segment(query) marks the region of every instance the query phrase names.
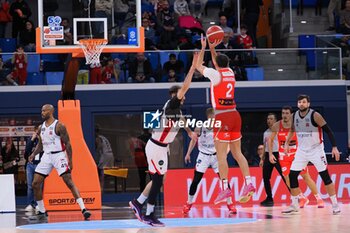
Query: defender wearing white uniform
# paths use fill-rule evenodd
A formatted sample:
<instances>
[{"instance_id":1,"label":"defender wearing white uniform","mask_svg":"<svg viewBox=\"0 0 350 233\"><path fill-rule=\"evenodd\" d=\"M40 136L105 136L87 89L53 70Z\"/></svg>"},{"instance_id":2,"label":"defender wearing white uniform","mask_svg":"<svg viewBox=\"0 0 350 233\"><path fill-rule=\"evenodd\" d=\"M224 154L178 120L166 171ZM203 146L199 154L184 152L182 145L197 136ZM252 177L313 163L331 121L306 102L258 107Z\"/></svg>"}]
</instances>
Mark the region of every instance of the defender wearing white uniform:
<instances>
[{"instance_id":1,"label":"defender wearing white uniform","mask_svg":"<svg viewBox=\"0 0 350 233\"><path fill-rule=\"evenodd\" d=\"M73 168L72 159L72 149L68 133L65 125L60 122L53 117L54 109L52 105L47 104L42 107L41 114L44 121L42 125L39 128L39 141L35 149L27 160L32 161L35 155L44 150L44 153L39 164L36 167L32 186L34 191L35 200L37 201L39 211L36 216L31 216L28 220L47 220L47 214L44 205L42 195L42 187L45 177L49 175L53 167L54 167L72 193L82 211L84 218L87 219L91 216L90 212L86 210L83 200L80 195L79 191L73 181L70 172Z\"/></svg>"},{"instance_id":2,"label":"defender wearing white uniform","mask_svg":"<svg viewBox=\"0 0 350 233\"><path fill-rule=\"evenodd\" d=\"M189 191L187 203L183 207L183 214L188 214L194 202L194 196L197 190L198 185L207 169L210 167L219 175L218 159L217 159L214 140L214 132L212 128L201 127L203 128L196 128L195 131L198 137L198 148L199 152L197 157L194 175ZM185 157L185 163L191 162L190 157L191 153L194 148L197 141L194 137L190 143L187 153ZM236 209L232 201L232 196L227 199L227 205L230 214L236 213ZM207 119L210 120L214 119L215 113L213 108L208 108L206 111Z\"/></svg>"},{"instance_id":3,"label":"defender wearing white uniform","mask_svg":"<svg viewBox=\"0 0 350 233\"><path fill-rule=\"evenodd\" d=\"M298 197L301 192L299 188L298 177L303 168L307 166L308 162L312 162L313 163L322 179L332 203L333 214L340 214L340 209L337 201L335 187L330 177L327 167L327 162L324 150L322 131L323 130L327 133L332 145L332 156L335 157L336 161L339 161L340 157L339 152L336 145L336 141L332 132L324 118L317 112L310 108L310 97L306 95L298 95L298 111L293 114L293 124L291 130L290 130L285 143L285 153L289 153L289 145L294 132L296 132L298 145L294 160L292 164L290 173L289 174L292 202L291 206L281 213L293 213L299 211Z\"/></svg>"},{"instance_id":4,"label":"defender wearing white uniform","mask_svg":"<svg viewBox=\"0 0 350 233\"><path fill-rule=\"evenodd\" d=\"M168 160L168 144L173 142L178 132L179 128L175 127L175 123L181 119L181 111L180 109L185 100L185 94L189 89L193 74L195 70L195 65L198 59L198 55L194 53L192 65L183 83L182 87L176 86L171 87L169 91L171 98L164 106L161 124L161 129L155 129L150 140L147 142L145 150L150 173L152 174L152 181L149 182L144 190L138 198L129 202L130 207L133 209L136 216L140 221L152 226L164 226L164 223L160 222L154 214L154 209L157 195L158 195L163 184L163 179L167 170ZM145 215L142 214L142 207L148 197L147 209ZM191 137L197 137L190 129L186 129L190 136ZM166 121L163 126L163 120Z\"/></svg>"}]
</instances>

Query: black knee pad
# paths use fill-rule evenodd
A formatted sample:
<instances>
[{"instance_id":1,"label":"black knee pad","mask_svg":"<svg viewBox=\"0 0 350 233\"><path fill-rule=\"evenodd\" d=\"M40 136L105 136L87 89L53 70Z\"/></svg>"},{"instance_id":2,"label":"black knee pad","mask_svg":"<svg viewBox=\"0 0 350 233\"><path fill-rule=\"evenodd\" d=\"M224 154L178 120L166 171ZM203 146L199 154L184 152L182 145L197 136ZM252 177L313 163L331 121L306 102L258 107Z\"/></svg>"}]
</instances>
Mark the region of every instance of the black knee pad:
<instances>
[{"instance_id":1,"label":"black knee pad","mask_svg":"<svg viewBox=\"0 0 350 233\"><path fill-rule=\"evenodd\" d=\"M332 183L332 181L329 175L329 173L327 169L325 171L319 172L320 175L325 185L328 185Z\"/></svg>"},{"instance_id":2,"label":"black knee pad","mask_svg":"<svg viewBox=\"0 0 350 233\"><path fill-rule=\"evenodd\" d=\"M289 174L290 186L291 189L296 188L300 187L299 186L298 181L298 177L301 171L295 171L291 170Z\"/></svg>"}]
</instances>

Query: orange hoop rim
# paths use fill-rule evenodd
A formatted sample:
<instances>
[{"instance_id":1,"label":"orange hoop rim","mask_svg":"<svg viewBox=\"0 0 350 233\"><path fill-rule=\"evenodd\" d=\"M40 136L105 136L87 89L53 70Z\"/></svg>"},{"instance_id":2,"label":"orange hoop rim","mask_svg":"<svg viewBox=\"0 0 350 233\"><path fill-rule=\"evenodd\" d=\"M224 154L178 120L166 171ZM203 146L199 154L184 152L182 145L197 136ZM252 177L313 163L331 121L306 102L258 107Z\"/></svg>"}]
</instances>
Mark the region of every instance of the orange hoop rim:
<instances>
[{"instance_id":1,"label":"orange hoop rim","mask_svg":"<svg viewBox=\"0 0 350 233\"><path fill-rule=\"evenodd\" d=\"M107 44L108 42L108 40L106 39L98 39L91 38L87 39L80 39L79 42L81 45L98 45Z\"/></svg>"}]
</instances>

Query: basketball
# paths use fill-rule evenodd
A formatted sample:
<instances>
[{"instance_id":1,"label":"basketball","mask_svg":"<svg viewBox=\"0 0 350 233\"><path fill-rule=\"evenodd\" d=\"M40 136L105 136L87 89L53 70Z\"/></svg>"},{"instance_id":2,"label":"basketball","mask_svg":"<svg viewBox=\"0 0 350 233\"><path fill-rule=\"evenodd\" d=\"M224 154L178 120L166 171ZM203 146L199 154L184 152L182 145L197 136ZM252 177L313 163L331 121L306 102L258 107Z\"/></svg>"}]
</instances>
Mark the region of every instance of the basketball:
<instances>
[{"instance_id":1,"label":"basketball","mask_svg":"<svg viewBox=\"0 0 350 233\"><path fill-rule=\"evenodd\" d=\"M224 32L220 26L219 26L213 25L215 26L212 26L208 28L206 33L208 40L210 43L214 43L216 41L214 40L219 40L220 42L222 41L224 36Z\"/></svg>"}]
</instances>

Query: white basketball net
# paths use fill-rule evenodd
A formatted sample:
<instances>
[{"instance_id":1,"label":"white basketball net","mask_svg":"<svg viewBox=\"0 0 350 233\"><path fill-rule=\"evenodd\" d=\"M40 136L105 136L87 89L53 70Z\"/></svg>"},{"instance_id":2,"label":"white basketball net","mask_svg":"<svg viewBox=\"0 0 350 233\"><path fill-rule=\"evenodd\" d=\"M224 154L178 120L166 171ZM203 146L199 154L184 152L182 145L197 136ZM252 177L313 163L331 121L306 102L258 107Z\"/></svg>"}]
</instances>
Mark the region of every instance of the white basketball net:
<instances>
[{"instance_id":1,"label":"white basketball net","mask_svg":"<svg viewBox=\"0 0 350 233\"><path fill-rule=\"evenodd\" d=\"M85 55L86 60L86 64L91 64L97 66L101 65L100 64L100 55L103 49L106 45L108 41L104 39L82 39L78 41Z\"/></svg>"}]
</instances>

